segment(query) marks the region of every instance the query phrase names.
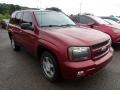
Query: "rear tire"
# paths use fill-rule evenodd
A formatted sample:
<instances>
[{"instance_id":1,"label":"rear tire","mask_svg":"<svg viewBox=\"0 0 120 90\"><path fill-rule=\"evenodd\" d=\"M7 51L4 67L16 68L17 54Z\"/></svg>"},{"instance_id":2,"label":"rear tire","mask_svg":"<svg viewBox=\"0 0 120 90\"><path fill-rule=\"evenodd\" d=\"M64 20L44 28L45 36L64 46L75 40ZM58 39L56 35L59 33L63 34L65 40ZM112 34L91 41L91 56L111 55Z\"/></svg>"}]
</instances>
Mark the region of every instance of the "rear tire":
<instances>
[{"instance_id":1,"label":"rear tire","mask_svg":"<svg viewBox=\"0 0 120 90\"><path fill-rule=\"evenodd\" d=\"M11 45L14 51L20 51L20 45L19 47L11 37Z\"/></svg>"},{"instance_id":2,"label":"rear tire","mask_svg":"<svg viewBox=\"0 0 120 90\"><path fill-rule=\"evenodd\" d=\"M50 52L46 51L44 51L41 56L41 61L40 59L41 63L41 68L44 75L46 79L52 82L58 81L59 79L59 75L60 77L59 72L60 74L57 63L54 57Z\"/></svg>"}]
</instances>

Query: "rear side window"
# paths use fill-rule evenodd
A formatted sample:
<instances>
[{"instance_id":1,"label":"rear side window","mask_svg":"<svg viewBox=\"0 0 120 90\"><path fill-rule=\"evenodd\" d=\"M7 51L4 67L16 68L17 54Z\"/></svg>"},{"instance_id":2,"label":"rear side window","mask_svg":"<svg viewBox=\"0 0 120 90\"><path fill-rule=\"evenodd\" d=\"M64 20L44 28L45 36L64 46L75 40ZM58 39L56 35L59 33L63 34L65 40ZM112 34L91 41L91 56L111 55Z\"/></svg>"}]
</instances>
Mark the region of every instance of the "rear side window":
<instances>
[{"instance_id":1,"label":"rear side window","mask_svg":"<svg viewBox=\"0 0 120 90\"><path fill-rule=\"evenodd\" d=\"M79 17L78 16L74 16L70 18L76 23L79 23Z\"/></svg>"},{"instance_id":2,"label":"rear side window","mask_svg":"<svg viewBox=\"0 0 120 90\"><path fill-rule=\"evenodd\" d=\"M23 14L24 13L20 12L16 14L16 24L19 25L21 24L22 16Z\"/></svg>"},{"instance_id":3,"label":"rear side window","mask_svg":"<svg viewBox=\"0 0 120 90\"><path fill-rule=\"evenodd\" d=\"M22 23L31 23L32 25L32 13L30 12L24 12L23 17Z\"/></svg>"},{"instance_id":4,"label":"rear side window","mask_svg":"<svg viewBox=\"0 0 120 90\"><path fill-rule=\"evenodd\" d=\"M82 16L81 15L79 19L80 23L85 24L89 24L90 22L94 22L92 19Z\"/></svg>"},{"instance_id":5,"label":"rear side window","mask_svg":"<svg viewBox=\"0 0 120 90\"><path fill-rule=\"evenodd\" d=\"M13 18L15 18L17 12L15 12L10 16Z\"/></svg>"},{"instance_id":6,"label":"rear side window","mask_svg":"<svg viewBox=\"0 0 120 90\"><path fill-rule=\"evenodd\" d=\"M11 16L10 22L11 24L15 24L15 17L17 12L14 12Z\"/></svg>"}]
</instances>

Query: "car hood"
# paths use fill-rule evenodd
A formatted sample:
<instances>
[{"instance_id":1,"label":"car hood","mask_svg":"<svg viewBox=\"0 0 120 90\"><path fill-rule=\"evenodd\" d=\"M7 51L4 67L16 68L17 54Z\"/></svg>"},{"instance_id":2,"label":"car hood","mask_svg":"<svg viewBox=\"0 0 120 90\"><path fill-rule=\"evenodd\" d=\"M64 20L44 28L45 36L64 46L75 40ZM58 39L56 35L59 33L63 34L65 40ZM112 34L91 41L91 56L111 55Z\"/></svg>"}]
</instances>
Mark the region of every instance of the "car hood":
<instances>
[{"instance_id":1,"label":"car hood","mask_svg":"<svg viewBox=\"0 0 120 90\"><path fill-rule=\"evenodd\" d=\"M62 41L60 42L64 44L65 43L70 45L81 46L88 46L103 42L104 41L110 39L109 35L106 34L102 32L95 30L89 29L91 28L81 27L76 27L73 26L69 27L55 27L47 28L43 28L43 31L47 34L46 36L50 39L48 40L52 40L49 38L54 38L54 42Z\"/></svg>"}]
</instances>

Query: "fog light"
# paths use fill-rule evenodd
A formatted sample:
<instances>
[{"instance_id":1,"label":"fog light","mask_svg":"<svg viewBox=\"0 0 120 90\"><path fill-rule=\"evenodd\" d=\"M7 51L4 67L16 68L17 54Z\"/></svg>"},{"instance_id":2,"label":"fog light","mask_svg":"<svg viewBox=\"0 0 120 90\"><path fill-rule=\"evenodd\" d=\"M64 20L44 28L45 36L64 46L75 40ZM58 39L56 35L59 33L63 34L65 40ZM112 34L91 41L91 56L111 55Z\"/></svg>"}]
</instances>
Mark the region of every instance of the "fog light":
<instances>
[{"instance_id":1,"label":"fog light","mask_svg":"<svg viewBox=\"0 0 120 90\"><path fill-rule=\"evenodd\" d=\"M77 73L77 77L80 77L84 75L84 71L78 71Z\"/></svg>"}]
</instances>

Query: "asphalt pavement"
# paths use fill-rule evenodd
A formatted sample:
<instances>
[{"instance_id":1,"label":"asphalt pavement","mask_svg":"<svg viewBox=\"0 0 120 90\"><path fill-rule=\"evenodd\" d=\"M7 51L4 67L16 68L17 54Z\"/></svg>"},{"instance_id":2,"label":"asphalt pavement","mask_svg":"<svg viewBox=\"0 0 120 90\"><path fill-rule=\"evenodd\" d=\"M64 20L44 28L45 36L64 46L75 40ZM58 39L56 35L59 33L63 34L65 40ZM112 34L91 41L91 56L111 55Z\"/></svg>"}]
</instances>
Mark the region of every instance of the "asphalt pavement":
<instances>
[{"instance_id":1,"label":"asphalt pavement","mask_svg":"<svg viewBox=\"0 0 120 90\"><path fill-rule=\"evenodd\" d=\"M4 30L0 29L0 90L120 90L120 47L116 47L113 59L104 69L95 75L86 79L78 80L62 80L59 82L55 83L51 83L44 78L41 72L40 67L39 61L33 56L29 54L29 53L22 49L20 52L14 52L11 47L9 38L6 30Z\"/></svg>"}]
</instances>

